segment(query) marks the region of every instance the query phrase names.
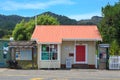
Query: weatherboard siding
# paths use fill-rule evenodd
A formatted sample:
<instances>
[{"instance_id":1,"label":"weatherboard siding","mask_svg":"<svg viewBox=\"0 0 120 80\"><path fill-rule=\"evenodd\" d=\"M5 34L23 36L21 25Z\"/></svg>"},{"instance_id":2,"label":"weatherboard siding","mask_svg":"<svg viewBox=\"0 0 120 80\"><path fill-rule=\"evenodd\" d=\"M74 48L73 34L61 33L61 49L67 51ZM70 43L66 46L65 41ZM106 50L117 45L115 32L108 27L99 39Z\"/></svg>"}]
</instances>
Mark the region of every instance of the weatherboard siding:
<instances>
[{"instance_id":1,"label":"weatherboard siding","mask_svg":"<svg viewBox=\"0 0 120 80\"><path fill-rule=\"evenodd\" d=\"M38 44L38 66L39 70L41 68L61 68L61 64L64 64L65 66L66 62L66 58L71 57L73 66L75 64L79 64L75 62L75 56L74 58L75 55L75 45L77 45L86 44L87 46L87 58L86 56L87 60L87 63L83 63L89 65L95 65L95 56L96 46L95 48L96 43L93 41L76 41L76 44L75 41L63 41L62 44L58 44L58 59L56 60L49 60L51 61L47 60L41 60L41 44ZM72 54L73 52L74 55L70 56L70 54Z\"/></svg>"},{"instance_id":2,"label":"weatherboard siding","mask_svg":"<svg viewBox=\"0 0 120 80\"><path fill-rule=\"evenodd\" d=\"M72 64L76 64L74 60L75 60L75 57L74 58L75 55L75 41L63 41L61 47L61 64L66 64L66 58L69 57L69 53L73 53L74 55L74 56L71 56L72 62ZM95 48L96 45L94 41L77 41L76 44L79 45L83 44L87 44L87 64L90 65L95 65L95 56L96 46Z\"/></svg>"}]
</instances>

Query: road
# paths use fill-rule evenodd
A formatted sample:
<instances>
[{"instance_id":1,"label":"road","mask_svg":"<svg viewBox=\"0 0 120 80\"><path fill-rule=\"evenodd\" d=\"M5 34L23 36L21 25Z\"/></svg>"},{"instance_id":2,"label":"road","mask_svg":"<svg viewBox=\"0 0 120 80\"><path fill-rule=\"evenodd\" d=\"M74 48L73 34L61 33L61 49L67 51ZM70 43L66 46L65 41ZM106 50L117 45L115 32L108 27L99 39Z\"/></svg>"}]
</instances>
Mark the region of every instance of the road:
<instances>
[{"instance_id":1,"label":"road","mask_svg":"<svg viewBox=\"0 0 120 80\"><path fill-rule=\"evenodd\" d=\"M79 69L63 70L21 70L9 69L5 69L1 68L3 69L0 68L0 80L120 80L120 70L104 70L88 69Z\"/></svg>"}]
</instances>

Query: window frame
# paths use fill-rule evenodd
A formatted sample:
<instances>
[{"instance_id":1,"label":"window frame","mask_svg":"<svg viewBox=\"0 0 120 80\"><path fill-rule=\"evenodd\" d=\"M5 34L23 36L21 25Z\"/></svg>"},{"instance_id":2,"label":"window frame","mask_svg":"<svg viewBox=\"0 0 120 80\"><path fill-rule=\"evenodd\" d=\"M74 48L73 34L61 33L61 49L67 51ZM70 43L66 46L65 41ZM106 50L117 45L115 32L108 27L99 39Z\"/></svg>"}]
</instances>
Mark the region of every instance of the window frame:
<instances>
[{"instance_id":1,"label":"window frame","mask_svg":"<svg viewBox=\"0 0 120 80\"><path fill-rule=\"evenodd\" d=\"M47 61L53 60L58 60L58 45L56 44L41 44L41 55L40 60ZM43 55L44 53L48 53L48 59L43 59ZM46 47L46 51L43 51L43 45L47 45L45 46L49 47L48 52ZM53 55L55 54L56 56L56 58L54 59ZM52 53L52 49L54 49L55 49L55 53L54 50L53 51ZM54 46L54 47L51 46L55 45ZM55 48L55 46L56 46L56 47Z\"/></svg>"}]
</instances>

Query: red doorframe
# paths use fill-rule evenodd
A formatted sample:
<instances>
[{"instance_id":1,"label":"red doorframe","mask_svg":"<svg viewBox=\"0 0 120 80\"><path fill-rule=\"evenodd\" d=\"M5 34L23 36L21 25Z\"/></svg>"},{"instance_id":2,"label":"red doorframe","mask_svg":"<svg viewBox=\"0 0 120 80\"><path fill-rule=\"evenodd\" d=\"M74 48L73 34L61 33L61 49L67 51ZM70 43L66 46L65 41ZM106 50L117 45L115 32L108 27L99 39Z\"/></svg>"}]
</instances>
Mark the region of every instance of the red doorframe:
<instances>
[{"instance_id":1,"label":"red doorframe","mask_svg":"<svg viewBox=\"0 0 120 80\"><path fill-rule=\"evenodd\" d=\"M76 62L86 62L86 49L85 45L76 45L76 60L75 58Z\"/></svg>"}]
</instances>

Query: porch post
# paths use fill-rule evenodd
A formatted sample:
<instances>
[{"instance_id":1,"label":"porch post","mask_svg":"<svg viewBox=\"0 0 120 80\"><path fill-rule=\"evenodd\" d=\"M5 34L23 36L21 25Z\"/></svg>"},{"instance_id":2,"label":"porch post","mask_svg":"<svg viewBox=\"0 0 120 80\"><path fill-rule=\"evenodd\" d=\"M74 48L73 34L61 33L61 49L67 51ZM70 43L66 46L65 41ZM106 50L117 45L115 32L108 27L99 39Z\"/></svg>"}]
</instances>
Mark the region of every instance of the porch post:
<instances>
[{"instance_id":1,"label":"porch post","mask_svg":"<svg viewBox=\"0 0 120 80\"><path fill-rule=\"evenodd\" d=\"M41 55L41 44L38 44L37 47L38 48L37 51L37 64L39 70L40 67Z\"/></svg>"},{"instance_id":2,"label":"porch post","mask_svg":"<svg viewBox=\"0 0 120 80\"><path fill-rule=\"evenodd\" d=\"M61 44L58 44L58 56L59 66L61 69Z\"/></svg>"},{"instance_id":3,"label":"porch post","mask_svg":"<svg viewBox=\"0 0 120 80\"><path fill-rule=\"evenodd\" d=\"M34 68L34 48L32 46L32 68Z\"/></svg>"},{"instance_id":4,"label":"porch post","mask_svg":"<svg viewBox=\"0 0 120 80\"><path fill-rule=\"evenodd\" d=\"M74 42L74 64L76 64L76 39Z\"/></svg>"}]
</instances>

